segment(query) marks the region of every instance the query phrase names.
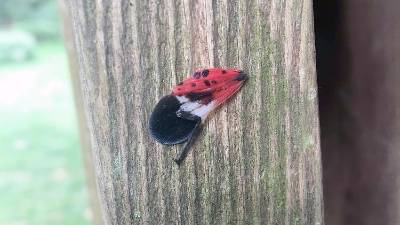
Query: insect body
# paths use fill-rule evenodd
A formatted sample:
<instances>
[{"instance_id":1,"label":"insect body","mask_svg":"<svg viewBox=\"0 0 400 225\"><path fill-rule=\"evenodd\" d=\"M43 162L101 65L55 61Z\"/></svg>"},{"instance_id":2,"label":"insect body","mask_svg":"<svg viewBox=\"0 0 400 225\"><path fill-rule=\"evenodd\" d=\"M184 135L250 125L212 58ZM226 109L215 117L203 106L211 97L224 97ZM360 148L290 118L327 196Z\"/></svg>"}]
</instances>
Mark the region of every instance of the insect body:
<instances>
[{"instance_id":1,"label":"insect body","mask_svg":"<svg viewBox=\"0 0 400 225\"><path fill-rule=\"evenodd\" d=\"M211 112L237 92L247 79L247 75L243 71L232 69L211 68L203 70L197 71L190 77L176 85L173 89L171 94L162 97L155 107L150 117L149 124L149 130L150 134L154 139L162 144L169 145L180 144L186 142L179 156L174 160L179 166L185 158L195 138L201 129L201 125L206 119Z\"/></svg>"}]
</instances>

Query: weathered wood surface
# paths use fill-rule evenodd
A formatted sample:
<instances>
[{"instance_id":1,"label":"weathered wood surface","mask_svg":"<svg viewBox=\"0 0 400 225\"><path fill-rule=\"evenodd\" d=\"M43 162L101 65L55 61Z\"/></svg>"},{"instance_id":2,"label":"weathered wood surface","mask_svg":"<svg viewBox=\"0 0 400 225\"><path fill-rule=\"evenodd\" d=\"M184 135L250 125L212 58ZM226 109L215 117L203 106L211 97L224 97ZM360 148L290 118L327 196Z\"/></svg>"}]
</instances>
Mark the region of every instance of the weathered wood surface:
<instances>
[{"instance_id":1,"label":"weathered wood surface","mask_svg":"<svg viewBox=\"0 0 400 225\"><path fill-rule=\"evenodd\" d=\"M95 177L91 147L87 123L84 112L84 107L81 84L79 77L78 65L78 61L76 57L76 52L73 43L72 21L70 19L70 11L67 10L66 2L67 0L58 0L59 10L62 21L63 35L68 57L69 66L74 96L74 100L76 108L79 125L80 145L82 154L84 161L86 183L88 188L90 207L90 220L93 225L103 225L103 223L98 195L98 190Z\"/></svg>"},{"instance_id":2,"label":"weathered wood surface","mask_svg":"<svg viewBox=\"0 0 400 225\"><path fill-rule=\"evenodd\" d=\"M83 92L105 224L315 224L323 224L321 172L315 68L312 0L268 0L204 1L196 0L155 1L141 0L119 1L68 0L72 17ZM247 71L251 79L238 95L209 119L203 132L183 165L179 169L172 160L180 147L164 147L151 140L147 132L147 122L152 109L160 97L170 92L171 87L199 67L237 67Z\"/></svg>"}]
</instances>

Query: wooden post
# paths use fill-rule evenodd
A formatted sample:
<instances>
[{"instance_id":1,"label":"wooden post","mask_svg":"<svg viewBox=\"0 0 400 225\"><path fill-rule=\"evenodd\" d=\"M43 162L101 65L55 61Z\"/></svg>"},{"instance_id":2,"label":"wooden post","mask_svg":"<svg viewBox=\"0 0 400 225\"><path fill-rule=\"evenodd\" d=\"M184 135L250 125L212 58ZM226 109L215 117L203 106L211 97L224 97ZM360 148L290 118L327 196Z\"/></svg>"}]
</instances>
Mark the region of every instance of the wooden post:
<instances>
[{"instance_id":1,"label":"wooden post","mask_svg":"<svg viewBox=\"0 0 400 225\"><path fill-rule=\"evenodd\" d=\"M79 126L80 143L82 155L84 160L85 174L87 187L88 187L91 216L90 220L93 225L103 225L98 194L98 190L95 179L94 167L89 135L88 128L84 112L84 106L82 93L82 89L79 77L78 66L78 62L76 56L76 51L73 44L73 39L72 24L70 19L70 11L67 10L66 3L67 0L58 0L59 10L62 19L63 35L68 57L69 67L71 78L77 115Z\"/></svg>"},{"instance_id":2,"label":"wooden post","mask_svg":"<svg viewBox=\"0 0 400 225\"><path fill-rule=\"evenodd\" d=\"M320 149L315 68L312 0L250 0L222 1L182 0L168 1L142 0L118 1L72 0L68 2L72 17L83 92L104 219L106 224L316 224L323 224ZM172 160L180 147L165 147L152 141L147 132L148 119L152 109L160 97L170 92L171 87L199 67L235 67L245 70L250 76L249 81L239 94L210 118L191 152L179 169Z\"/></svg>"}]
</instances>

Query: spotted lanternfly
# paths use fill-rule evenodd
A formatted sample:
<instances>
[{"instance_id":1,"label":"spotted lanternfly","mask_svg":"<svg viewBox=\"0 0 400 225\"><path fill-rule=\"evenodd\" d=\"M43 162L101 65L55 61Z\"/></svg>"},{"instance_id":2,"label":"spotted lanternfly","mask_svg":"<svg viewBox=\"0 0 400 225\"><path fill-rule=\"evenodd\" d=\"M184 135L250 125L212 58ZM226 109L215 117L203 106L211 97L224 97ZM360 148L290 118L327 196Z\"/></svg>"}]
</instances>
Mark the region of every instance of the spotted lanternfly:
<instances>
[{"instance_id":1,"label":"spotted lanternfly","mask_svg":"<svg viewBox=\"0 0 400 225\"><path fill-rule=\"evenodd\" d=\"M149 124L149 130L150 134L154 139L162 144L169 145L180 144L186 142L178 157L174 160L179 166L185 158L195 138L201 129L201 125L212 111L222 104L239 90L247 79L247 75L243 71L232 69L211 68L203 70L197 71L190 77L181 82L174 87L171 94L162 97L155 107L150 117Z\"/></svg>"}]
</instances>

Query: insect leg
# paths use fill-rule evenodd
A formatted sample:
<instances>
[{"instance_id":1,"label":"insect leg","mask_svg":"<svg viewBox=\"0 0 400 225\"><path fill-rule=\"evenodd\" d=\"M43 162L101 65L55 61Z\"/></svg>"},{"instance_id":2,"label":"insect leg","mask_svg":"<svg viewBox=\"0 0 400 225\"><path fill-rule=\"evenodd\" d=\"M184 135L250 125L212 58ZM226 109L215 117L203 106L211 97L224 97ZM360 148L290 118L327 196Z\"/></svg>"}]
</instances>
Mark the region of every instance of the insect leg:
<instances>
[{"instance_id":1,"label":"insect leg","mask_svg":"<svg viewBox=\"0 0 400 225\"><path fill-rule=\"evenodd\" d=\"M197 122L194 128L190 134L189 134L187 142L184 145L178 156L174 159L178 166L180 166L180 165L186 157L194 141L200 132L201 130L201 120L199 117L195 120L197 120Z\"/></svg>"}]
</instances>

